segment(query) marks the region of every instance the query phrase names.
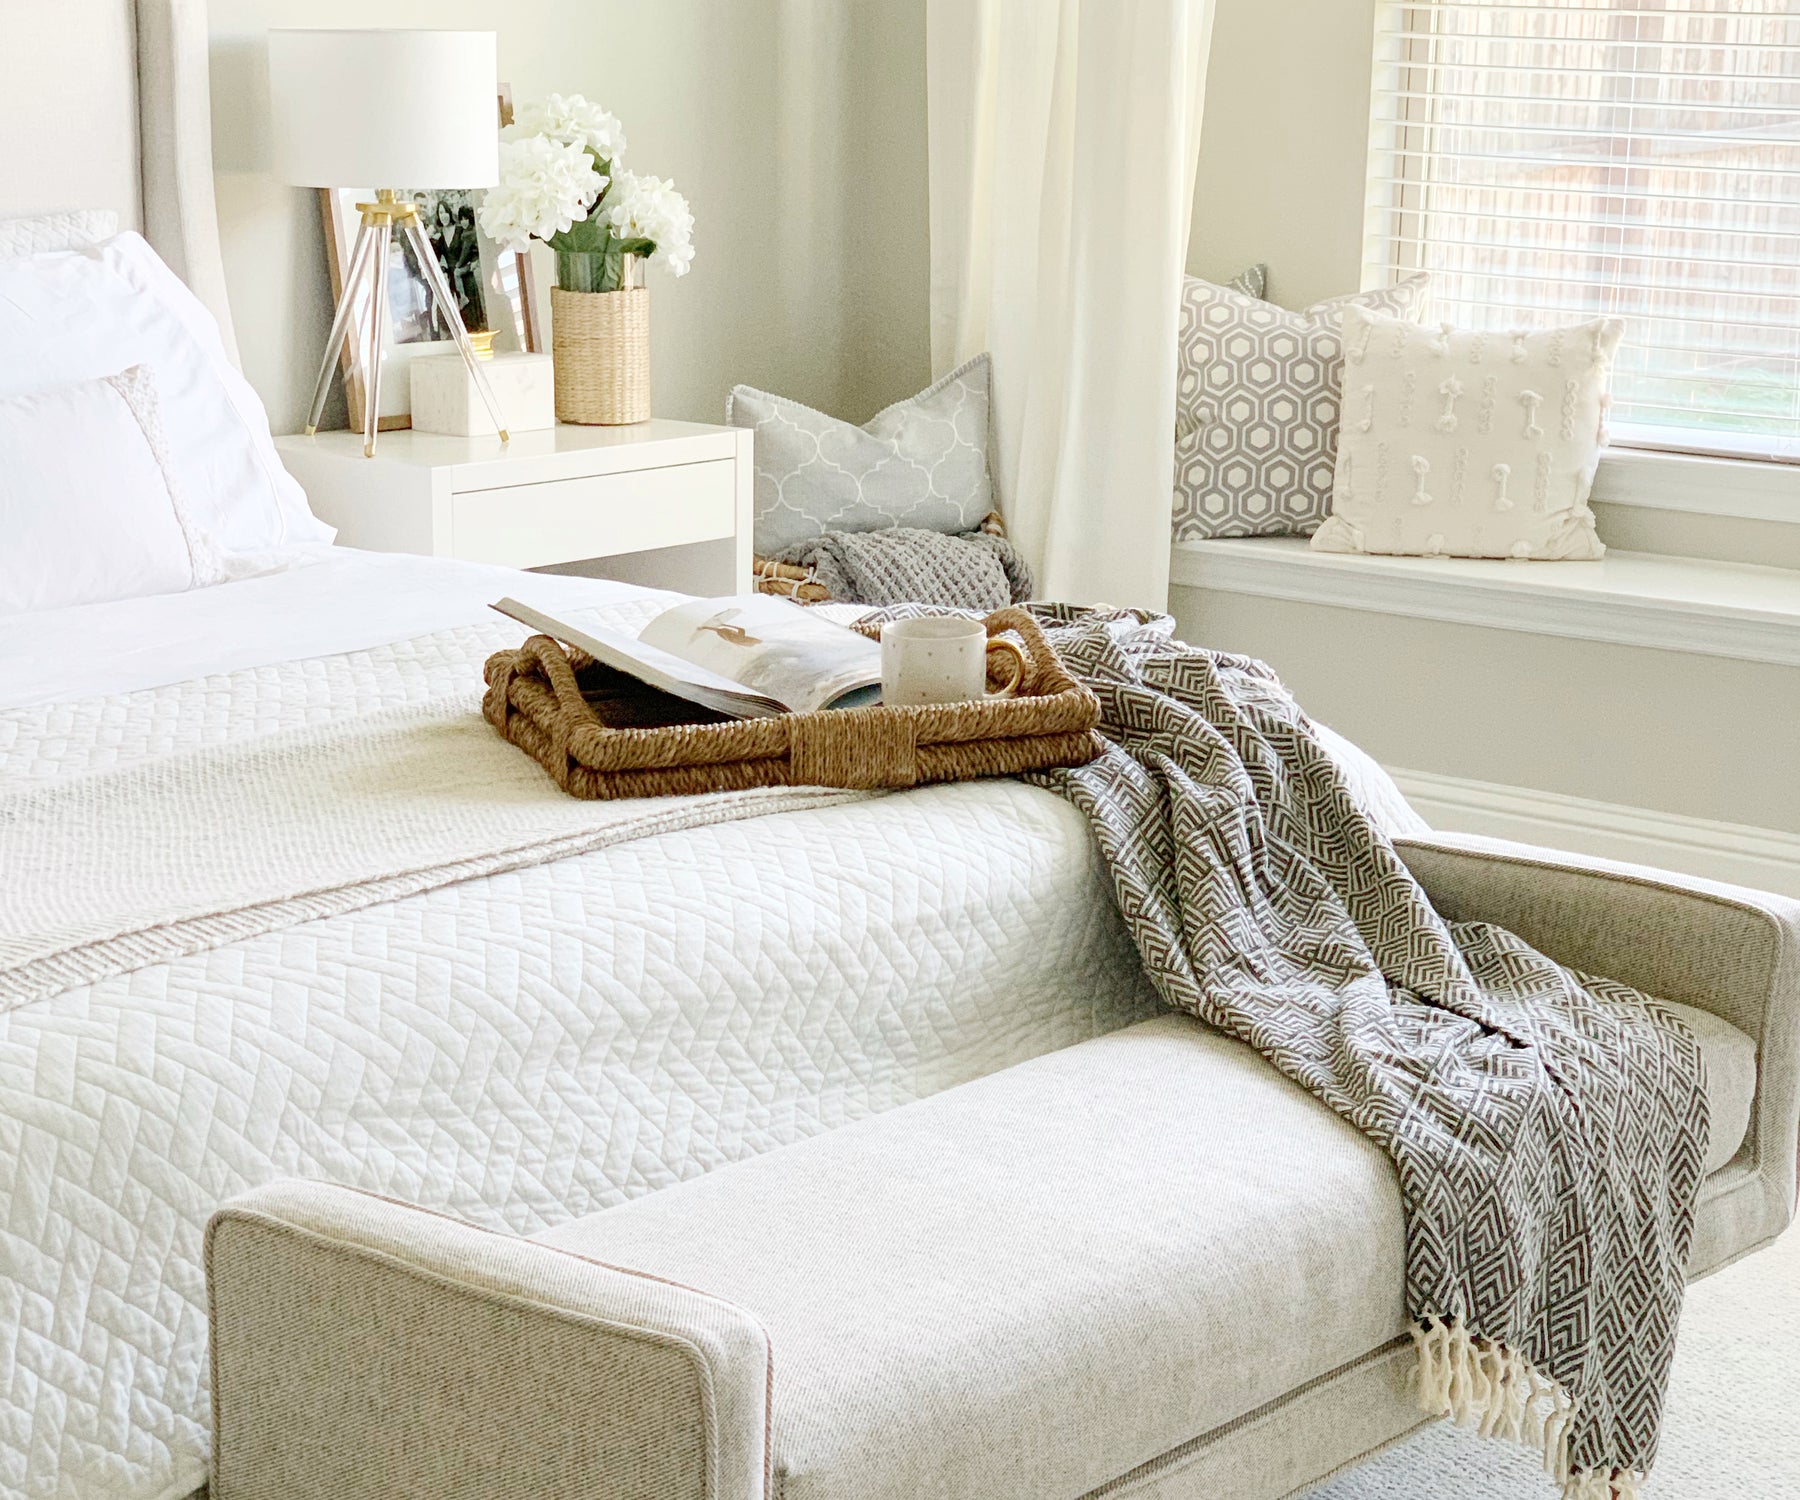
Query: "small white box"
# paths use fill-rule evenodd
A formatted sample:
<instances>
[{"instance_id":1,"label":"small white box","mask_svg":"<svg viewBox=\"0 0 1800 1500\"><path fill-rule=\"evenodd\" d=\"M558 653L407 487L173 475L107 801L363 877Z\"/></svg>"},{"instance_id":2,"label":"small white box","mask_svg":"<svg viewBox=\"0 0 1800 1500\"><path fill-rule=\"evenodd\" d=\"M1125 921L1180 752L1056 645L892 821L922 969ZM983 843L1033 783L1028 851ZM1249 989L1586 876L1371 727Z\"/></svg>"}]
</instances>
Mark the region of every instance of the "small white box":
<instances>
[{"instance_id":1,"label":"small white box","mask_svg":"<svg viewBox=\"0 0 1800 1500\"><path fill-rule=\"evenodd\" d=\"M495 426L460 354L421 356L410 362L412 422L414 430L460 436L493 435ZM551 355L505 351L479 362L512 433L555 426L555 409Z\"/></svg>"}]
</instances>

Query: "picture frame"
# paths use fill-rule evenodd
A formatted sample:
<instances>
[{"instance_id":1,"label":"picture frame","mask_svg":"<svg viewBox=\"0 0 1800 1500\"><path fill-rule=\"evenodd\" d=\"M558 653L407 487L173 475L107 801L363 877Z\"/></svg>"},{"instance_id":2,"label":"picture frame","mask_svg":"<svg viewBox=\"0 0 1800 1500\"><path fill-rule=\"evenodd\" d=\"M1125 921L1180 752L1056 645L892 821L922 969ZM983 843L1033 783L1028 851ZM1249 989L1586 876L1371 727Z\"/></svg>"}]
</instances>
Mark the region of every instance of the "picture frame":
<instances>
[{"instance_id":1,"label":"picture frame","mask_svg":"<svg viewBox=\"0 0 1800 1500\"><path fill-rule=\"evenodd\" d=\"M475 219L482 190L412 189L401 190L418 202L426 230L471 331L492 331L495 352L540 352L547 347L541 321L547 300L532 255L499 247L480 232ZM457 347L440 315L432 308L412 248L398 237L390 253L388 311L385 329L379 430L411 427L409 366L412 358L454 353ZM357 205L375 197L371 187L319 190L333 305L342 297L344 276L361 218ZM364 426L367 390L362 353L367 343L367 312L360 308L352 314L342 364L350 428ZM503 126L512 119L511 87L502 84L497 96L498 122Z\"/></svg>"}]
</instances>

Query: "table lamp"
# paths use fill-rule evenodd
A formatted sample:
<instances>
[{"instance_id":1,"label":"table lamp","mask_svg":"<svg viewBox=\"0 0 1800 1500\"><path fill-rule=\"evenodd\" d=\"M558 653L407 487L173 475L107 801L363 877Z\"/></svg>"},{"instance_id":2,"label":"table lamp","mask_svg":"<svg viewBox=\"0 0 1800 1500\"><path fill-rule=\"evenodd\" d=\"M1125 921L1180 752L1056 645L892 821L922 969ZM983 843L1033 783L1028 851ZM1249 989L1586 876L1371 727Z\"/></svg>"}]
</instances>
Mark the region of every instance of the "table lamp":
<instances>
[{"instance_id":1,"label":"table lamp","mask_svg":"<svg viewBox=\"0 0 1800 1500\"><path fill-rule=\"evenodd\" d=\"M356 306L368 304L364 455L375 454L391 248L397 232L410 244L430 295L451 332L503 442L510 434L414 204L396 193L402 187L441 189L489 187L498 181L496 44L493 32L377 29L271 29L268 38L275 173L291 185L331 189L374 188L375 201L357 204L361 217L312 400L306 433L316 432L340 350L349 336Z\"/></svg>"}]
</instances>

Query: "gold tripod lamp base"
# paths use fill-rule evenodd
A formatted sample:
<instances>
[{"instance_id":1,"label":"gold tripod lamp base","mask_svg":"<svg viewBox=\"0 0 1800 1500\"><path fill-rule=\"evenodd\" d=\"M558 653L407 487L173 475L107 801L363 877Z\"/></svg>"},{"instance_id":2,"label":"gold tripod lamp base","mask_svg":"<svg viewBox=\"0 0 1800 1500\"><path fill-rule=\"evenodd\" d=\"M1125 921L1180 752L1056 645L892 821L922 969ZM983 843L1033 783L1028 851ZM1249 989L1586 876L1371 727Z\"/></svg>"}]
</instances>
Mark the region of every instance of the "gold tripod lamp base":
<instances>
[{"instance_id":1,"label":"gold tripod lamp base","mask_svg":"<svg viewBox=\"0 0 1800 1500\"><path fill-rule=\"evenodd\" d=\"M388 267L395 233L405 236L422 271L429 294L453 334L460 353L502 442L511 438L472 338L461 319L454 297L424 231L416 206L388 189L380 189L375 202L358 204L361 220L344 279L342 292L328 338L305 431L315 435L339 356L350 335L352 316L359 305L368 305L364 367L368 373L364 420L364 454L372 458L376 453L384 334L388 315Z\"/></svg>"}]
</instances>

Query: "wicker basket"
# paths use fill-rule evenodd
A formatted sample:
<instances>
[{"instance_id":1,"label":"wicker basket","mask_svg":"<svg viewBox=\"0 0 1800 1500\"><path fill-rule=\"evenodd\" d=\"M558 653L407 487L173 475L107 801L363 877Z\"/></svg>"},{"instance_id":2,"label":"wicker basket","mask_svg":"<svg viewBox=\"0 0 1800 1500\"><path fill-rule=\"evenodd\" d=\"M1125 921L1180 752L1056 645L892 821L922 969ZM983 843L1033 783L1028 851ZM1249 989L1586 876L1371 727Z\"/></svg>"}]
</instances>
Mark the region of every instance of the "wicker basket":
<instances>
[{"instance_id":1,"label":"wicker basket","mask_svg":"<svg viewBox=\"0 0 1800 1500\"><path fill-rule=\"evenodd\" d=\"M828 589L818 582L814 568L772 560L756 554L752 559L757 592L791 598L802 604L830 602L832 597ZM1007 535L1004 520L998 511L990 511L975 529L990 536L1003 538Z\"/></svg>"},{"instance_id":2,"label":"wicker basket","mask_svg":"<svg viewBox=\"0 0 1800 1500\"><path fill-rule=\"evenodd\" d=\"M587 800L679 795L772 786L813 785L853 788L898 788L1088 763L1101 752L1098 699L1069 675L1027 611L999 610L985 620L990 636L1013 631L1024 644L1030 662L1017 697L937 706L845 709L740 720L726 719L655 691L541 635L516 650L495 653L487 662L483 714L504 737L537 759L567 793Z\"/></svg>"},{"instance_id":3,"label":"wicker basket","mask_svg":"<svg viewBox=\"0 0 1800 1500\"><path fill-rule=\"evenodd\" d=\"M753 560L757 592L791 598L802 604L829 602L831 598L829 591L816 581L815 570L792 564L771 561L758 556Z\"/></svg>"},{"instance_id":4,"label":"wicker basket","mask_svg":"<svg viewBox=\"0 0 1800 1500\"><path fill-rule=\"evenodd\" d=\"M555 407L558 421L591 425L622 425L645 421L651 416L649 318L649 290L640 286L611 292L574 292L557 287L551 290Z\"/></svg>"}]
</instances>

